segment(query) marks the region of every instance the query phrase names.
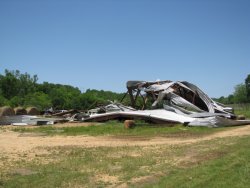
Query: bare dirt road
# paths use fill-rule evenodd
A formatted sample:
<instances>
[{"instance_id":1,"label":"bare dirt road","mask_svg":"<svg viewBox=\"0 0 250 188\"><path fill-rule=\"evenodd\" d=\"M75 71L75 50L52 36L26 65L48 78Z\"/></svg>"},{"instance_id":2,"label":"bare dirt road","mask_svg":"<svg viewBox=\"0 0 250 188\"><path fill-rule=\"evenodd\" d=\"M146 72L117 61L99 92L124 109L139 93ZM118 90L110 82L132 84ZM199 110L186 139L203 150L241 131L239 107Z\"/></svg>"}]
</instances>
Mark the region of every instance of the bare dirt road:
<instances>
[{"instance_id":1,"label":"bare dirt road","mask_svg":"<svg viewBox=\"0 0 250 188\"><path fill-rule=\"evenodd\" d=\"M139 146L160 145L165 144L169 145L184 144L196 143L197 142L219 138L239 136L250 135L250 125L245 125L247 126L242 126L228 129L228 130L217 132L213 134L200 137L196 138L183 138L175 137L171 138L165 137L157 137L142 139L126 139L117 137L107 136L71 136L45 136L41 134L33 133L20 133L9 130L0 131L0 149L1 153L10 154L14 154L18 153L27 152L35 148L40 147L46 147L69 146L92 147L98 147L102 146L109 147L132 146Z\"/></svg>"}]
</instances>

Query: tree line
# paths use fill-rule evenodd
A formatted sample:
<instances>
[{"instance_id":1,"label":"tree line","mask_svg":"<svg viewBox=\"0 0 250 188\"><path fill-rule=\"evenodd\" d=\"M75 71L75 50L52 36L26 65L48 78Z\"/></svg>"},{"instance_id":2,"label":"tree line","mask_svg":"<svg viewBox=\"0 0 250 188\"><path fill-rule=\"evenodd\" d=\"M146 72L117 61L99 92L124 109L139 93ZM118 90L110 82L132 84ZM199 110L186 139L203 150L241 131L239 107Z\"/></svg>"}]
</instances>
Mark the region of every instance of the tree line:
<instances>
[{"instance_id":1,"label":"tree line","mask_svg":"<svg viewBox=\"0 0 250 188\"><path fill-rule=\"evenodd\" d=\"M9 106L14 107L21 106L25 107L30 106L34 106L42 110L52 107L55 109L70 109L87 110L94 107L107 104L108 100L115 101L120 101L125 93L117 93L109 91L98 90L92 89L88 89L84 92L81 92L79 88L68 85L56 84L50 83L48 82L38 83L38 75L31 75L27 73L22 73L18 70L12 71L6 69L3 75L0 74L0 106ZM219 102L224 104L243 103L250 103L250 73L245 80L245 83L240 84L235 86L235 92L226 97L221 97L215 100ZM123 101L126 106L130 104L128 95Z\"/></svg>"},{"instance_id":2,"label":"tree line","mask_svg":"<svg viewBox=\"0 0 250 188\"><path fill-rule=\"evenodd\" d=\"M235 86L233 94L231 94L225 97L223 96L217 99L214 99L217 101L224 104L235 104L246 103L250 103L250 73L246 78L244 83L239 84Z\"/></svg>"},{"instance_id":3,"label":"tree line","mask_svg":"<svg viewBox=\"0 0 250 188\"><path fill-rule=\"evenodd\" d=\"M27 73L22 73L18 70L12 71L6 69L3 75L0 74L0 106L9 106L14 107L21 106L25 107L30 106L34 106L42 110L52 107L55 109L71 109L86 110L101 105L107 104L107 101L110 100L115 101L115 100L119 101L123 97L124 93L117 93L109 91L98 90L92 89L88 89L84 92L81 92L79 88L68 85L57 84L49 83L50 82L37 83L38 79L37 75L32 76Z\"/></svg>"}]
</instances>

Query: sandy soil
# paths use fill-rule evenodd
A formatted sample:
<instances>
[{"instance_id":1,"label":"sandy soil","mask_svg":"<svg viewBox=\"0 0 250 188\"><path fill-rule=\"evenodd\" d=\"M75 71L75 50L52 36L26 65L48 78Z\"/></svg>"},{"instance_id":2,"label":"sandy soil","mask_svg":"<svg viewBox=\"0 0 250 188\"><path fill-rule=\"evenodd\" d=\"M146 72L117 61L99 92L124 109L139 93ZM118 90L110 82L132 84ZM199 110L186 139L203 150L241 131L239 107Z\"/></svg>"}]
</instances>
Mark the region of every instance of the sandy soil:
<instances>
[{"instance_id":1,"label":"sandy soil","mask_svg":"<svg viewBox=\"0 0 250 188\"><path fill-rule=\"evenodd\" d=\"M217 138L231 137L238 136L250 135L250 125L245 125L247 126L243 126L232 128L227 130L204 136L196 138L178 138L176 137L172 138L160 137L156 137L145 139L126 139L117 137L107 136L53 136L45 136L41 134L33 133L20 133L14 132L8 129L4 131L0 131L0 149L1 153L9 154L13 154L26 152L38 147L45 147L68 146L93 147L97 147L104 146L108 147L131 146L142 146L159 145L166 144L170 145L183 144L187 144L194 143L207 140L211 140Z\"/></svg>"}]
</instances>

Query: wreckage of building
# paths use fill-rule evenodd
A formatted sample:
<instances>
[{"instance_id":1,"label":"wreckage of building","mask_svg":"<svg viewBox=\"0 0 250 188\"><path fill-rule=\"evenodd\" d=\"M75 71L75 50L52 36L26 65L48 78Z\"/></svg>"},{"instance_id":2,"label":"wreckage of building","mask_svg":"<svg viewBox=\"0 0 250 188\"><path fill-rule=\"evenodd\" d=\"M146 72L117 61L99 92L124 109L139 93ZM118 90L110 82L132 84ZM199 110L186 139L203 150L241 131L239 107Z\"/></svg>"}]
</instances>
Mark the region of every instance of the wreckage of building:
<instances>
[{"instance_id":1,"label":"wreckage of building","mask_svg":"<svg viewBox=\"0 0 250 188\"><path fill-rule=\"evenodd\" d=\"M249 121L236 121L236 116L233 112L233 109L224 105L214 101L200 89L195 85L185 81L182 82L178 81L177 82L167 80L165 81L148 82L146 81L127 81L127 92L121 101L122 102L126 95L129 95L131 103L131 107L125 106L120 103L112 103L106 106L101 107L93 110L97 113L90 113L81 118L82 121L105 121L115 119L141 119L155 123L169 123L173 124L178 123L184 124L190 126L208 126L212 127L231 126L249 124ZM143 104L141 109L136 108L139 97ZM150 102L150 109L146 109L146 108Z\"/></svg>"},{"instance_id":2,"label":"wreckage of building","mask_svg":"<svg viewBox=\"0 0 250 188\"><path fill-rule=\"evenodd\" d=\"M213 100L195 85L185 81L172 81L167 80L163 81L150 82L146 81L128 81L126 85L128 90L120 102L112 102L108 105L89 110L86 112L78 112L74 110L60 112L52 115L52 118L46 118L39 116L29 116L25 115L17 116L6 116L0 117L0 125L7 124L21 125L32 124L53 124L57 122L72 121L91 122L99 122L117 119L120 120L135 119L139 119L154 123L167 124L183 124L189 126L204 126L213 127L232 126L250 124L250 121L244 120L236 120L236 116L233 112L233 109L217 102ZM126 96L128 95L132 106L126 106L122 104ZM67 115L67 119L65 116L62 115ZM59 118L54 116L60 116Z\"/></svg>"}]
</instances>

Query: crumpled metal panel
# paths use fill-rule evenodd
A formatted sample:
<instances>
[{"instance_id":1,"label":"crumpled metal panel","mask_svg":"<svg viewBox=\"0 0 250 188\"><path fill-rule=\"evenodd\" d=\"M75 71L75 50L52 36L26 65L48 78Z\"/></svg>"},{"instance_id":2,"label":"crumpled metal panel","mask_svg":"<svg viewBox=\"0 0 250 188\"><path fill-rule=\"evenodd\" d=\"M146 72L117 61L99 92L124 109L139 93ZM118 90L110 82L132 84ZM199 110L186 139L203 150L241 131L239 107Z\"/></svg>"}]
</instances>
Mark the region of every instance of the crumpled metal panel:
<instances>
[{"instance_id":1,"label":"crumpled metal panel","mask_svg":"<svg viewBox=\"0 0 250 188\"><path fill-rule=\"evenodd\" d=\"M124 106L119 103L113 103L102 108L106 112L99 114L92 114L83 118L82 121L103 121L113 119L129 118L134 119L141 119L164 123L181 123L190 126L208 126L212 127L227 126L240 125L250 123L246 121L237 121L229 119L235 117L232 109L214 101L206 95L203 91L193 84L185 81L181 82L175 82L167 80L163 81L150 82L144 81L127 81L127 87L131 102L132 107L135 107L138 96L143 98L144 106L146 106L146 99L144 98L152 97L154 101L151 108L157 108L159 109L147 110L137 110L133 108Z\"/></svg>"},{"instance_id":2,"label":"crumpled metal panel","mask_svg":"<svg viewBox=\"0 0 250 188\"><path fill-rule=\"evenodd\" d=\"M220 116L215 116L213 117L201 118L197 118L189 123L188 122L188 126L197 126L214 127L224 127L233 126L246 125L250 124L250 121L238 121L225 118L219 117Z\"/></svg>"}]
</instances>

